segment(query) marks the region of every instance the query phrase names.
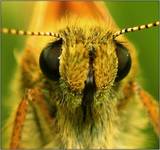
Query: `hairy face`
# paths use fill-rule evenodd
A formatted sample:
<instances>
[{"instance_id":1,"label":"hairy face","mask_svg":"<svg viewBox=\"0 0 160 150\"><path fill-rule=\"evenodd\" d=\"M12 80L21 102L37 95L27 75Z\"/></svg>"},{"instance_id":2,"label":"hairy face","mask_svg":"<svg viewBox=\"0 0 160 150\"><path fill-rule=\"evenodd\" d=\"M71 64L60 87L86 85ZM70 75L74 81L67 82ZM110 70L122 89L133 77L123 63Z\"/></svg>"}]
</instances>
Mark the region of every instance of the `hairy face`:
<instances>
[{"instance_id":1,"label":"hairy face","mask_svg":"<svg viewBox=\"0 0 160 150\"><path fill-rule=\"evenodd\" d=\"M109 91L113 90L114 84L118 82L124 78L128 73L131 65L131 61L129 53L127 49L122 45L113 39L113 36L111 32L107 32L104 28L97 27L91 28L86 31L81 28L68 27L64 30L60 31L62 38L58 39L47 46L43 50L40 57L40 66L43 73L52 81L59 82L60 88L66 103L70 103L68 102L72 100L76 108L80 105L84 105L85 107L94 103L94 101L98 101L96 97L97 93L102 93L103 90L108 95L112 94ZM112 99L111 97L107 96L107 99Z\"/></svg>"},{"instance_id":2,"label":"hairy face","mask_svg":"<svg viewBox=\"0 0 160 150\"><path fill-rule=\"evenodd\" d=\"M115 45L112 39L110 39L110 32L106 35L104 31L100 30L100 28L94 28L96 29L91 29L89 34L87 36L87 33L80 29L72 30L66 30L64 31L65 39L64 43L62 47L62 53L60 57L60 73L62 78L66 83L71 90L75 91L82 92L87 84L91 84L92 88L96 88L97 90L110 87L113 83L116 77L118 65L118 60L116 56Z\"/></svg>"}]
</instances>

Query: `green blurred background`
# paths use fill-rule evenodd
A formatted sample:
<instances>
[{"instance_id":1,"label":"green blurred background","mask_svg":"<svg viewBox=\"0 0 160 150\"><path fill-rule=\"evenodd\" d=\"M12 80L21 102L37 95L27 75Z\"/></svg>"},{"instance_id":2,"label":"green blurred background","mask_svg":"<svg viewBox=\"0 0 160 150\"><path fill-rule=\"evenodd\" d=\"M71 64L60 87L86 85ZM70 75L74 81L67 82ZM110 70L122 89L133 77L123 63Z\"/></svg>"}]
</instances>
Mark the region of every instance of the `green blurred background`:
<instances>
[{"instance_id":1,"label":"green blurred background","mask_svg":"<svg viewBox=\"0 0 160 150\"><path fill-rule=\"evenodd\" d=\"M141 75L143 78L142 83L142 87L148 91L158 100L159 85L158 75L159 77L158 71L159 67L158 66L158 61L159 51L158 53L159 45L158 28L152 28L152 29L128 34L126 35L135 46L139 55L139 60L141 68ZM159 14L158 16L159 8L159 1L140 1L142 2L134 1L106 1L107 5L113 17L120 28L130 27L141 24L148 23L152 22L159 19ZM19 51L23 50L24 43L26 37L20 36L6 35L2 35L1 38L1 67L2 75L1 73L2 79L2 109L3 107L2 114L3 112L2 119L2 126L4 121L7 117L9 113L4 104L6 101L6 97L8 97L10 93L9 88L9 84L14 74L16 66L16 61L13 54L13 50ZM27 29L30 22L33 7L36 2L28 1L29 2L23 1L2 1L1 6L2 27L8 27L22 29ZM153 147L157 147L159 141L155 140L152 144ZM37 16L39 15L37 12Z\"/></svg>"}]
</instances>

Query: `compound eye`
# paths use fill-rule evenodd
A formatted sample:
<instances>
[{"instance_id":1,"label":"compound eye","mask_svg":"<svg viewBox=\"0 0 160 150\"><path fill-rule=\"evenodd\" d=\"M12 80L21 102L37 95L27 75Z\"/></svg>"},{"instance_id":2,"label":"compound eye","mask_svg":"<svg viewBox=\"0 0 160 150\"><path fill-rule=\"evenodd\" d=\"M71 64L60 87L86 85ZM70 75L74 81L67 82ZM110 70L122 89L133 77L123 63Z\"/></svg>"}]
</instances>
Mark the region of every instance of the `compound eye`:
<instances>
[{"instance_id":1,"label":"compound eye","mask_svg":"<svg viewBox=\"0 0 160 150\"><path fill-rule=\"evenodd\" d=\"M117 76L115 80L117 82L121 80L129 73L131 66L131 57L127 48L126 48L120 44L117 44L116 52L118 59L118 69Z\"/></svg>"},{"instance_id":2,"label":"compound eye","mask_svg":"<svg viewBox=\"0 0 160 150\"><path fill-rule=\"evenodd\" d=\"M45 47L42 51L40 55L39 62L41 70L45 76L52 80L56 81L59 80L60 76L59 69L59 58L61 54L62 41L63 43L62 39L60 39L58 40L48 44L49 45Z\"/></svg>"}]
</instances>

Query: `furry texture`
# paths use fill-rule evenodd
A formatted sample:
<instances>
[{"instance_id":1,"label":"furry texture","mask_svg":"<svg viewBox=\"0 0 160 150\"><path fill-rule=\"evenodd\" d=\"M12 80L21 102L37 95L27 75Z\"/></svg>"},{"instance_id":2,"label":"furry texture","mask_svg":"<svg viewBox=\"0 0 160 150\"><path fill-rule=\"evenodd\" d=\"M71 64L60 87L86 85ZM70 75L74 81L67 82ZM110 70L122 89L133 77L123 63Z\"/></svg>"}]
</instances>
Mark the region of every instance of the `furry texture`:
<instances>
[{"instance_id":1,"label":"furry texture","mask_svg":"<svg viewBox=\"0 0 160 150\"><path fill-rule=\"evenodd\" d=\"M51 130L47 128L47 122L42 118L41 111L31 103L23 129L20 144L22 148L38 148L42 147L49 148L123 148L145 148L144 143L147 137L141 130L146 127L147 119L145 112L140 103L139 99L135 94L131 98L125 99L125 94L124 94L123 89L125 85L135 80L135 74L136 62L133 62L131 70L128 76L118 84L114 82L116 77L118 64L115 50L116 46L113 39L111 30L106 31L106 27L102 25L98 27L98 23L93 22L89 23L82 19L81 22L74 22L69 25L63 27L58 31L63 35L62 53L60 57L60 72L61 78L59 81L55 82L48 80L40 71L38 65L38 58L40 54L40 49L35 53L32 48L25 50L22 58L21 65L20 89L21 89L20 95L22 95L25 89L37 87L41 89L45 97L44 101L46 101L53 118L53 124ZM87 115L87 121L83 123L83 114L82 99L84 86L88 71L88 52L90 47L94 47L96 51L96 58L93 65L95 73L95 78L97 90L94 96L94 101L92 105L92 115ZM133 48L125 43L131 54L132 59L136 58L135 52ZM118 104L125 100L128 102L122 109L118 109Z\"/></svg>"}]
</instances>

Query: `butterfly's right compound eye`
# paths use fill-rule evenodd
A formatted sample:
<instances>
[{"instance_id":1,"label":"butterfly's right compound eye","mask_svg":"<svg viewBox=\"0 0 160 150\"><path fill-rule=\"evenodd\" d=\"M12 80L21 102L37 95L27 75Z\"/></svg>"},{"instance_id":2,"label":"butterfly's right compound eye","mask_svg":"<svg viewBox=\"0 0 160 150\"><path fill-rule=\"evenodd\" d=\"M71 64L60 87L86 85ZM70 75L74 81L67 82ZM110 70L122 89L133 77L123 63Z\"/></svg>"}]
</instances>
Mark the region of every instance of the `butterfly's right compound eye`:
<instances>
[{"instance_id":1,"label":"butterfly's right compound eye","mask_svg":"<svg viewBox=\"0 0 160 150\"><path fill-rule=\"evenodd\" d=\"M46 46L42 51L40 55L39 62L41 70L45 76L54 81L55 81L59 80L60 76L59 69L59 58L61 54L61 49L63 40L61 39L58 40L53 42Z\"/></svg>"}]
</instances>

